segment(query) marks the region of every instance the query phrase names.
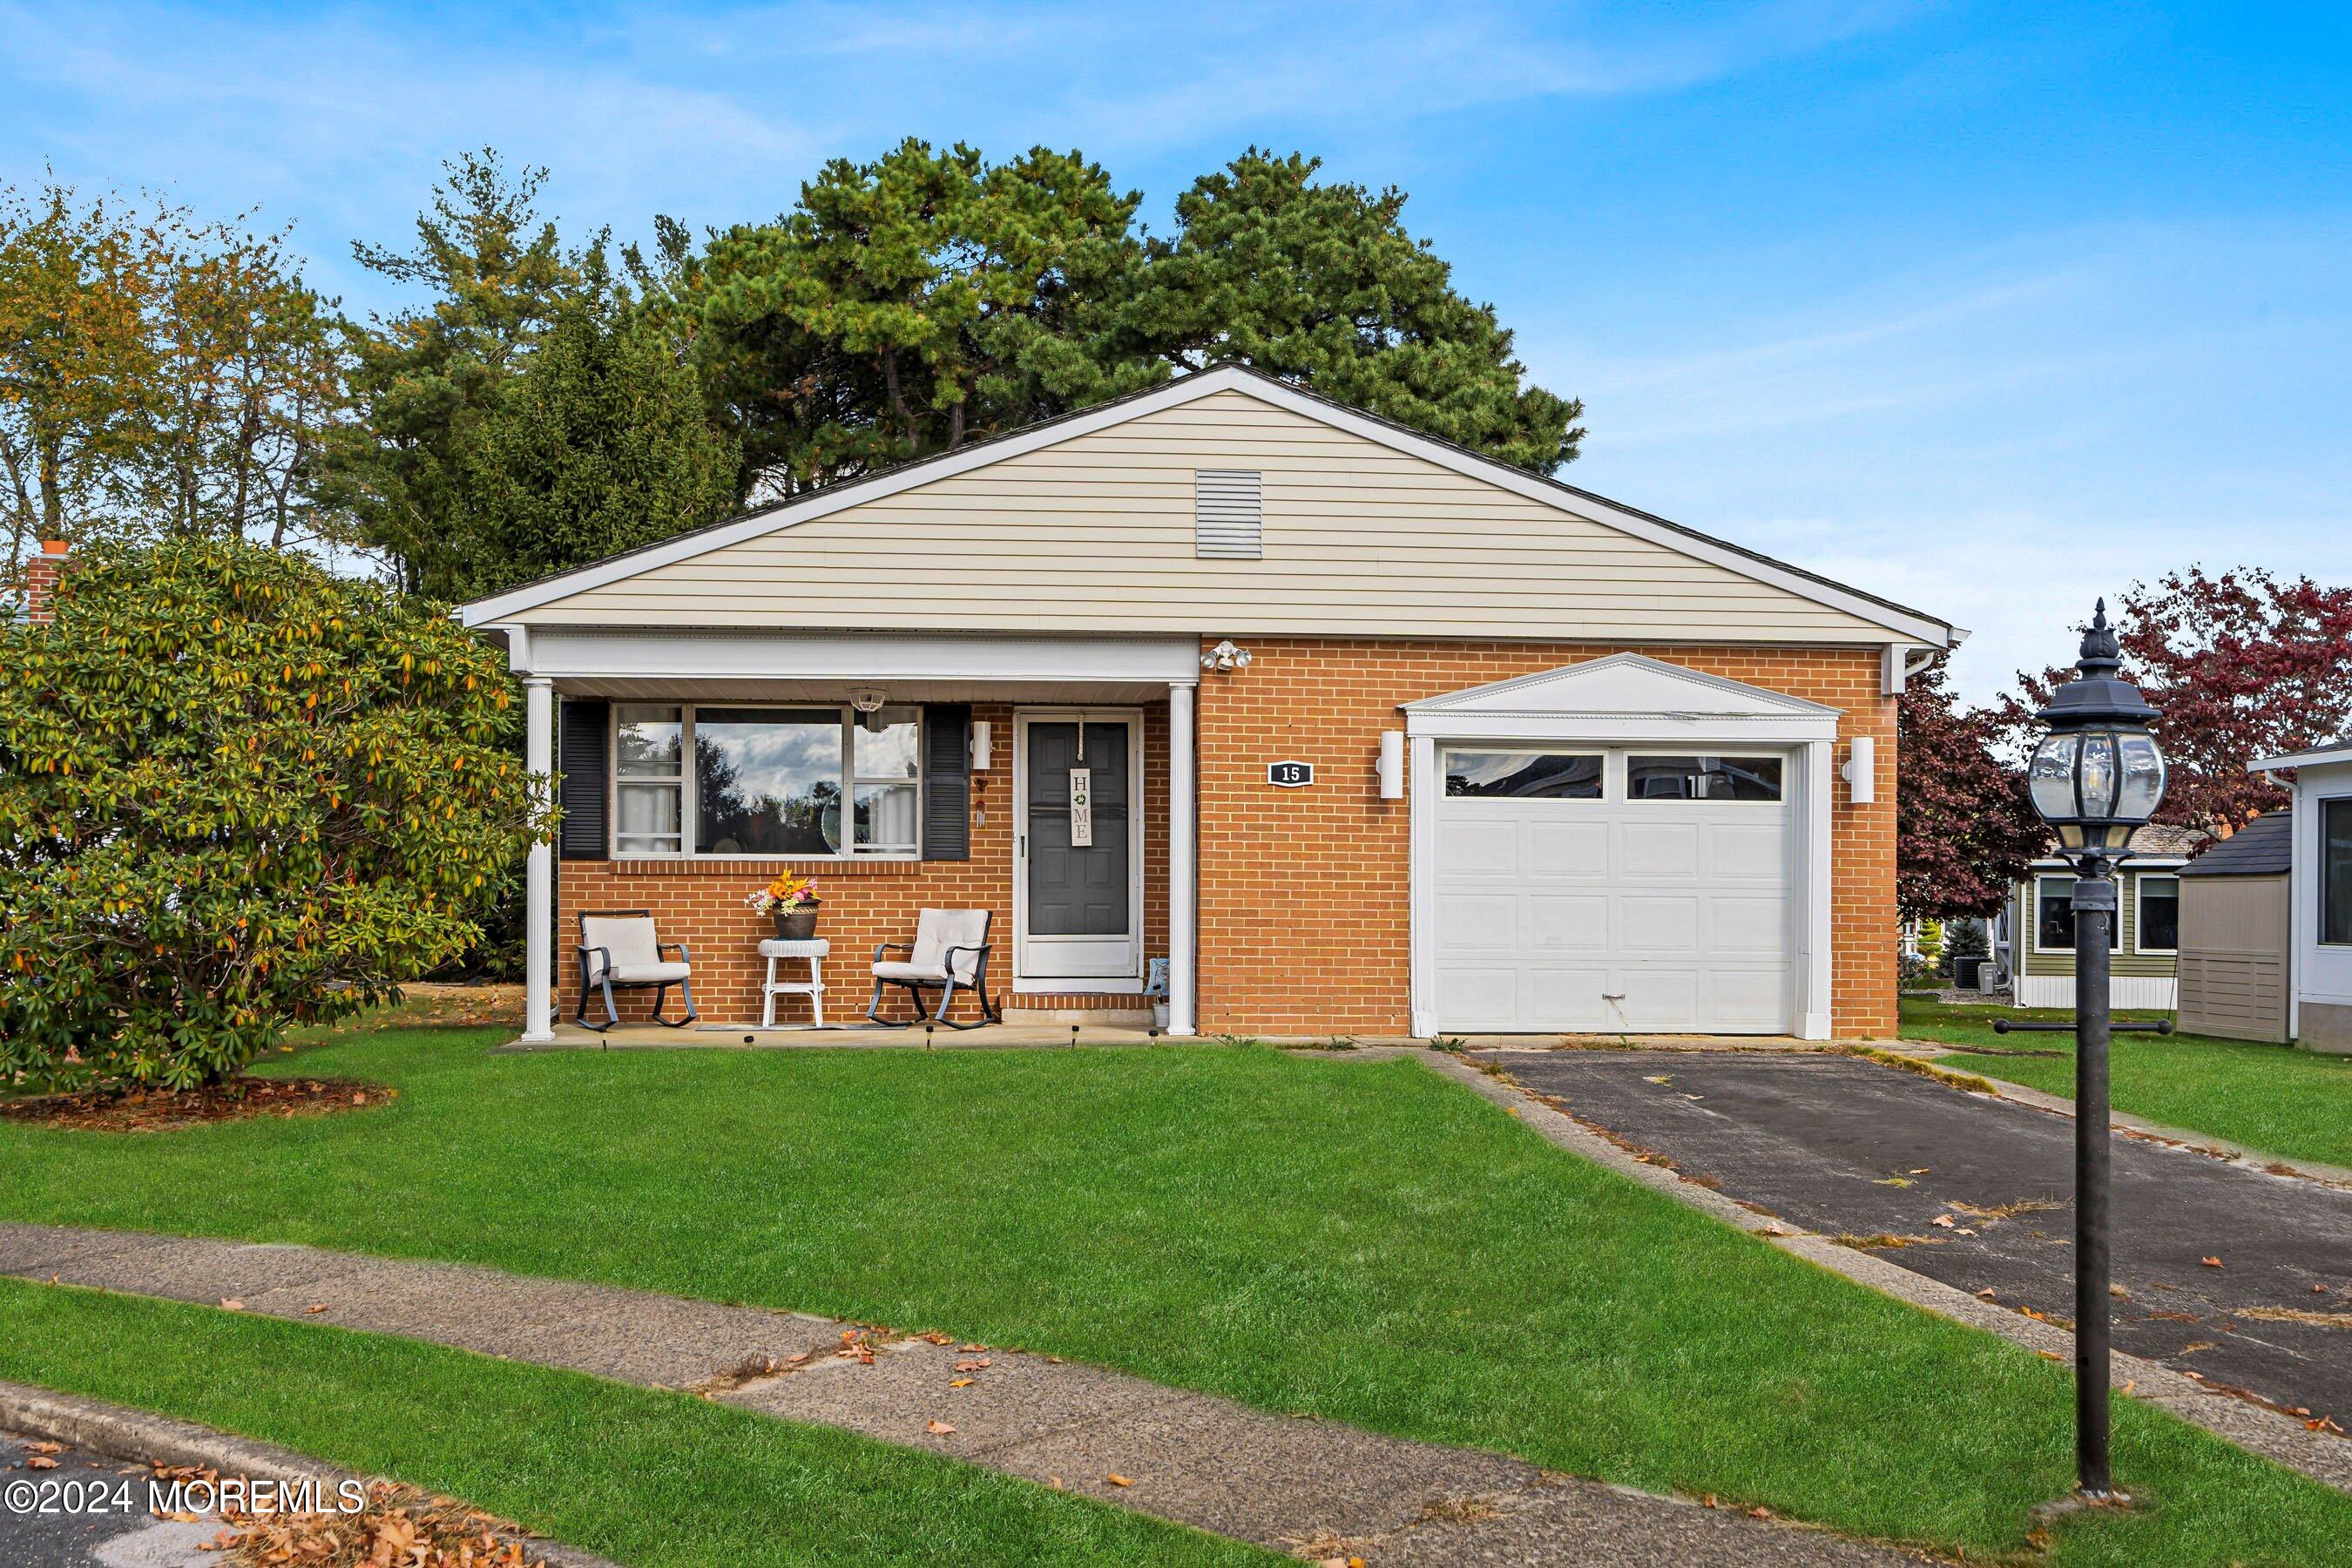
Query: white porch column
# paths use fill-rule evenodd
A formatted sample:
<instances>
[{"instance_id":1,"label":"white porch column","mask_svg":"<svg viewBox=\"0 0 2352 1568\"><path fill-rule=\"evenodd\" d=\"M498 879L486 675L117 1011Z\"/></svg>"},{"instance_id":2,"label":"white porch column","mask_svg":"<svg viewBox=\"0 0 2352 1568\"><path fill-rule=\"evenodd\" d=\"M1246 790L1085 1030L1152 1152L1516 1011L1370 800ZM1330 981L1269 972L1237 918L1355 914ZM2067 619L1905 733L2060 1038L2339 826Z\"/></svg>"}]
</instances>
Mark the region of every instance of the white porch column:
<instances>
[{"instance_id":1,"label":"white porch column","mask_svg":"<svg viewBox=\"0 0 2352 1568\"><path fill-rule=\"evenodd\" d=\"M1197 815L1195 767L1195 687L1188 682L1170 684L1169 837L1169 952L1170 1035L1192 1037L1196 1032Z\"/></svg>"},{"instance_id":2,"label":"white porch column","mask_svg":"<svg viewBox=\"0 0 2352 1568\"><path fill-rule=\"evenodd\" d=\"M1803 771L1801 802L1804 816L1800 841L1803 844L1801 953L1802 996L1797 1030L1799 1037L1810 1040L1830 1039L1832 1025L1834 877L1832 846L1834 794L1833 740L1815 740L1806 743L1800 753Z\"/></svg>"},{"instance_id":3,"label":"white porch column","mask_svg":"<svg viewBox=\"0 0 2352 1568\"><path fill-rule=\"evenodd\" d=\"M553 846L543 838L530 848L527 864L526 1008L523 1041L552 1041L552 978ZM552 680L545 676L525 677L527 739L526 763L536 791L548 791L554 767Z\"/></svg>"}]
</instances>

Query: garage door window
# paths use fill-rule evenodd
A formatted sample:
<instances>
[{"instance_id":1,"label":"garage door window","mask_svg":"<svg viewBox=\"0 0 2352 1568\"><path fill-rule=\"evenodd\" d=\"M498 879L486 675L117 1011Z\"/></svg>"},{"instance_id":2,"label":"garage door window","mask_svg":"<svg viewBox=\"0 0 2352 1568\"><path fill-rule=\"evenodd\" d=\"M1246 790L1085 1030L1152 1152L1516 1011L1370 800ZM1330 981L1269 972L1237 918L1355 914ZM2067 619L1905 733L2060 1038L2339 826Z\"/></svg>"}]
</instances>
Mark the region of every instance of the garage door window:
<instances>
[{"instance_id":1,"label":"garage door window","mask_svg":"<svg viewBox=\"0 0 2352 1568\"><path fill-rule=\"evenodd\" d=\"M1602 796L1603 760L1601 754L1449 750L1444 755L1445 794L1452 797L1597 799Z\"/></svg>"},{"instance_id":2,"label":"garage door window","mask_svg":"<svg viewBox=\"0 0 2352 1568\"><path fill-rule=\"evenodd\" d=\"M1636 801L1677 800L1721 802L1779 802L1782 797L1782 758L1767 756L1677 755L1636 755L1627 758L1627 798Z\"/></svg>"}]
</instances>

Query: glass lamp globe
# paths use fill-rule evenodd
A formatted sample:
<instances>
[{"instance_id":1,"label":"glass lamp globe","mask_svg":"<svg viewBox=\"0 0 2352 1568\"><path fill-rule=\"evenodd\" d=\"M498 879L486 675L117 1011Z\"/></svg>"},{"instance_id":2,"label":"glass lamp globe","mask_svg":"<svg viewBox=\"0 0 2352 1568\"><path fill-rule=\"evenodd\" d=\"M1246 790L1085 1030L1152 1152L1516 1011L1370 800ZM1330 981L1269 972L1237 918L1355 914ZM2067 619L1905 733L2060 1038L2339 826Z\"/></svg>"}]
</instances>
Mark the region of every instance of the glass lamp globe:
<instances>
[{"instance_id":1,"label":"glass lamp globe","mask_svg":"<svg viewBox=\"0 0 2352 1568\"><path fill-rule=\"evenodd\" d=\"M2120 677L2120 643L2106 619L2102 599L2091 627L2085 632L2075 676L2058 689L2036 717L2050 727L2035 749L2028 769L2029 794L2036 811L2057 830L2063 848L2113 853L2126 847L2133 831L2149 821L2163 798L2168 767L2147 723L2157 714L2136 687Z\"/></svg>"}]
</instances>

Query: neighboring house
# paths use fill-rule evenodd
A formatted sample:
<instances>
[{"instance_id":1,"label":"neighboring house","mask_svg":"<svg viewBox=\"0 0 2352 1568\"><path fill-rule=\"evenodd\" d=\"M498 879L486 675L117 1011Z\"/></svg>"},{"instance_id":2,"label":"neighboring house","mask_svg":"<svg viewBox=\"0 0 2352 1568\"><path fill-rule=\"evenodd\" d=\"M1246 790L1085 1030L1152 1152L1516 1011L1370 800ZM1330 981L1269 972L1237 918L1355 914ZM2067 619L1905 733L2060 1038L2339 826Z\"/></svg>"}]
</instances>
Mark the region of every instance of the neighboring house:
<instances>
[{"instance_id":1,"label":"neighboring house","mask_svg":"<svg viewBox=\"0 0 2352 1568\"><path fill-rule=\"evenodd\" d=\"M2262 814L2187 865L2181 871L2179 1026L2186 1033L2271 1042L2289 1041L2293 963L2291 871L2294 819L2290 810Z\"/></svg>"},{"instance_id":2,"label":"neighboring house","mask_svg":"<svg viewBox=\"0 0 2352 1568\"><path fill-rule=\"evenodd\" d=\"M2117 869L2119 909L2110 930L2110 1005L2118 1008L2171 1009L2177 1001L2180 871L2204 836L2195 830L2150 825L2136 831L2129 843L2130 856ZM2075 878L2065 860L2054 855L2034 861L2002 913L1998 934L2019 1006L2073 1007L2074 1000L2074 934L2071 899Z\"/></svg>"},{"instance_id":3,"label":"neighboring house","mask_svg":"<svg viewBox=\"0 0 2352 1568\"><path fill-rule=\"evenodd\" d=\"M646 907L693 951L697 995L708 1018L756 1015L760 924L741 899L782 864L819 877L835 1016L861 993L873 943L908 941L924 905L993 910L992 982L1017 1006L1097 1016L1137 1006L1152 959L1167 959L1171 1030L1375 1035L1613 1030L1882 1036L1895 1030L1895 701L1908 667L1963 636L1947 623L1240 369L1217 369L464 605L465 623L502 637L524 685L532 768L562 767L561 850L532 855L528 1034L547 1034L551 982L569 1011L577 910ZM1091 811L1073 807L1072 771L1084 768Z\"/></svg>"},{"instance_id":4,"label":"neighboring house","mask_svg":"<svg viewBox=\"0 0 2352 1568\"><path fill-rule=\"evenodd\" d=\"M2258 760L2249 771L2294 770L2290 883L2289 1036L2303 1048L2330 1054L2352 1054L2352 737L2303 752Z\"/></svg>"}]
</instances>

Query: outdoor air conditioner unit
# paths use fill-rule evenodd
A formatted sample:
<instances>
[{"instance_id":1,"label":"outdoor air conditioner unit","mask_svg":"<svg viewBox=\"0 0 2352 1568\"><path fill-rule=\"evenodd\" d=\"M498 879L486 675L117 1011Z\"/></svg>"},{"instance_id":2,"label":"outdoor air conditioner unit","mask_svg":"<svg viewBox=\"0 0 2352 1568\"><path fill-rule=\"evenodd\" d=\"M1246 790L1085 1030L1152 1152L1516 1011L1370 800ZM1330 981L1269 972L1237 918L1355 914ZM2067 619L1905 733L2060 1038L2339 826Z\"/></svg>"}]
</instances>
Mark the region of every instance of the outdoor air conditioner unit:
<instances>
[{"instance_id":1,"label":"outdoor air conditioner unit","mask_svg":"<svg viewBox=\"0 0 2352 1568\"><path fill-rule=\"evenodd\" d=\"M1990 994L1998 993L2001 985L2001 974L1999 964L1993 960L1989 958L1978 973L1978 988L1980 994Z\"/></svg>"}]
</instances>

